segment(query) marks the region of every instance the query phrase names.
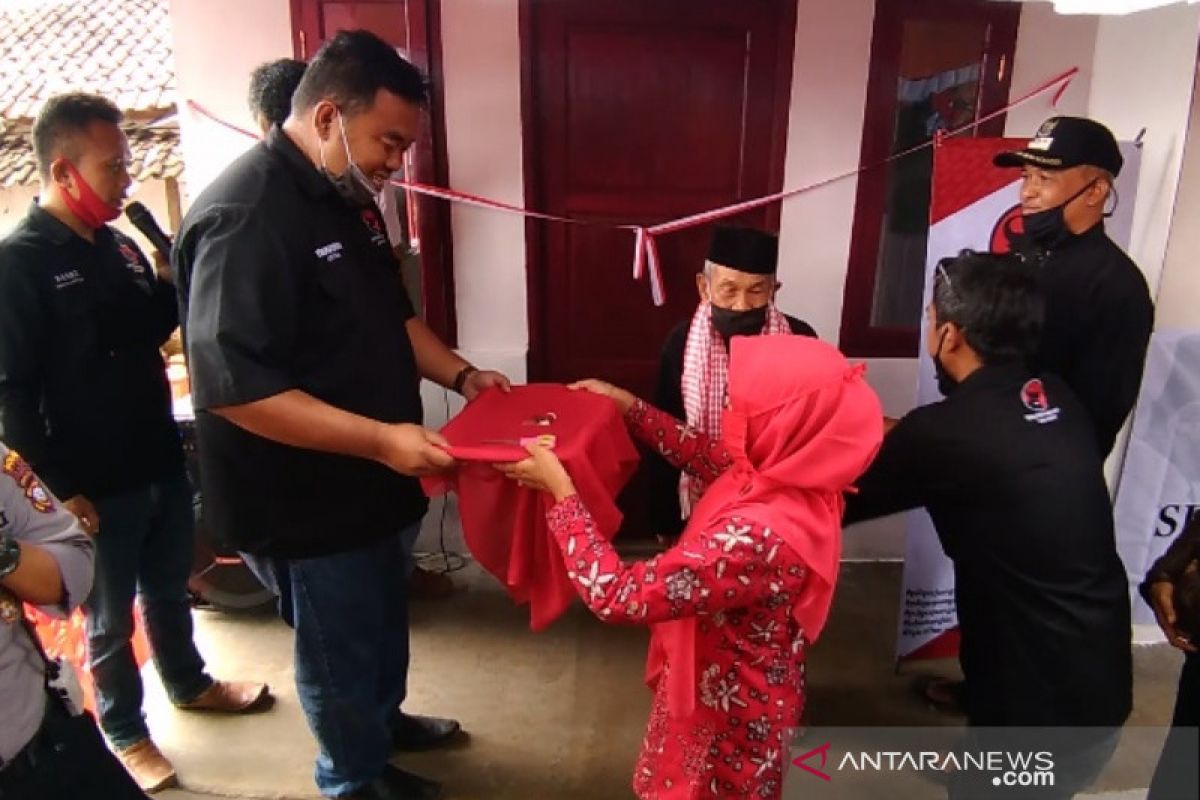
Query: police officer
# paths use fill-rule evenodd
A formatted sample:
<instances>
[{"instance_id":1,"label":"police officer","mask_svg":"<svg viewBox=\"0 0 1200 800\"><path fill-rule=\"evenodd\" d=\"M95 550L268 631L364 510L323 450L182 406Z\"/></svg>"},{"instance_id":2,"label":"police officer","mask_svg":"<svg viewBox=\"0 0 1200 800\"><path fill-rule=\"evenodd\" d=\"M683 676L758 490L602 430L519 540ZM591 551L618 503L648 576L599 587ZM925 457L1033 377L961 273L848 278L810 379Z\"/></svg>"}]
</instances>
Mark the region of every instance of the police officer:
<instances>
[{"instance_id":1,"label":"police officer","mask_svg":"<svg viewBox=\"0 0 1200 800\"><path fill-rule=\"evenodd\" d=\"M92 718L73 709L51 683L59 665L48 662L24 617L23 603L32 603L51 616L65 617L84 600L92 586L94 546L75 518L56 501L21 457L0 443L0 709L4 722L0 727L0 800L71 800L83 796L128 800L146 797L106 747Z\"/></svg>"},{"instance_id":2,"label":"police officer","mask_svg":"<svg viewBox=\"0 0 1200 800\"><path fill-rule=\"evenodd\" d=\"M89 660L97 691L101 726L122 760L144 789L151 792L175 782L174 770L152 741L142 711L142 683L131 645L134 595L138 594L157 668L171 700L180 707L231 712L249 711L268 697L265 684L213 681L195 647L186 586L194 555L192 499L160 349L178 323L173 285L157 276L132 240L107 225L117 217L130 184L128 143L120 128L121 112L104 97L69 93L49 99L35 121L33 140L43 190L17 228L0 243L0 427L7 442L24 453L63 503L97 539L96 581L86 605Z\"/></svg>"},{"instance_id":3,"label":"police officer","mask_svg":"<svg viewBox=\"0 0 1200 800\"><path fill-rule=\"evenodd\" d=\"M472 398L484 388L509 386L503 374L478 370L446 347L417 317L407 297L374 197L402 162L403 153L417 138L427 91L423 75L386 43L366 31L341 31L327 42L309 64L293 98L291 117L233 164L198 197L182 226L172 258L180 276L208 524L273 583L290 582L296 643L295 674L300 700L320 746L315 782L325 796L417 800L440 796L439 784L388 765L392 749L429 749L455 739L457 721L401 713L408 669L408 623L404 579L404 539L420 522L428 503L415 477L452 465L439 436L423 429L419 382L422 376Z\"/></svg>"},{"instance_id":4,"label":"police officer","mask_svg":"<svg viewBox=\"0 0 1200 800\"><path fill-rule=\"evenodd\" d=\"M1012 257L967 253L940 263L928 315L926 347L933 357L944 401L916 409L904 417L886 437L876 461L858 483L859 493L848 497L847 523L923 506L929 510L945 552L954 562L966 712L972 728L1079 726L1094 729L1069 742L1054 741L1057 796L1069 797L1092 781L1115 747L1115 731L1130 713L1132 685L1130 615L1126 577L1115 547L1111 507L1092 425L1068 386L1054 375L1036 373L1028 365L1041 337L1042 303L1033 269ZM986 797L987 786L963 786L950 796Z\"/></svg>"},{"instance_id":5,"label":"police officer","mask_svg":"<svg viewBox=\"0 0 1200 800\"><path fill-rule=\"evenodd\" d=\"M1041 368L1062 377L1086 408L1094 425L1099 453L1106 458L1136 400L1153 321L1153 306L1146 281L1134 262L1107 235L1104 225L1110 198L1116 203L1114 183L1124 161L1112 132L1100 123L1087 118L1055 117L1045 121L1025 149L998 154L993 161L997 166L1023 168L1021 195L1023 234L1012 236L1014 250L1040 266L1046 301L1045 324L1038 355Z\"/></svg>"}]
</instances>

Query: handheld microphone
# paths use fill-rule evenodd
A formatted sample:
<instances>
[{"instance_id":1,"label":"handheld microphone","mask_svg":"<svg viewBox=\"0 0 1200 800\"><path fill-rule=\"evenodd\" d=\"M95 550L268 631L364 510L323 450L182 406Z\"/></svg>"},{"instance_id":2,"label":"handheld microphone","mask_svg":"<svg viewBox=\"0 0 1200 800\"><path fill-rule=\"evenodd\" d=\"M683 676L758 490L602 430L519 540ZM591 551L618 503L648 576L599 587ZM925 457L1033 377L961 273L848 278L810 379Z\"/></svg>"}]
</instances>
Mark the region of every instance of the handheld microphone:
<instances>
[{"instance_id":1,"label":"handheld microphone","mask_svg":"<svg viewBox=\"0 0 1200 800\"><path fill-rule=\"evenodd\" d=\"M126 215L132 225L146 237L162 257L169 260L172 245L171 240L158 225L151 213L142 203L134 201L126 207Z\"/></svg>"}]
</instances>

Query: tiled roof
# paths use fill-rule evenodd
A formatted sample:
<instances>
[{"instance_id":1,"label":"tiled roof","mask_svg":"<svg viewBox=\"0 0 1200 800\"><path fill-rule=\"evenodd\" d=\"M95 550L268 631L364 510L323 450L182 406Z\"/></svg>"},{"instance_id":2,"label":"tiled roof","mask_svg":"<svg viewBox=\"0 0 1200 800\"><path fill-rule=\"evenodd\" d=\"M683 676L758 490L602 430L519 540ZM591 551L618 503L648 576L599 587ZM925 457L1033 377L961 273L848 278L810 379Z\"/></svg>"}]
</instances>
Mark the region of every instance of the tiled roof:
<instances>
[{"instance_id":1,"label":"tiled roof","mask_svg":"<svg viewBox=\"0 0 1200 800\"><path fill-rule=\"evenodd\" d=\"M156 117L175 106L176 94L168 0L1 0L0 5L0 117L7 121L32 119L48 97L67 91L86 91L105 95L132 118Z\"/></svg>"},{"instance_id":2,"label":"tiled roof","mask_svg":"<svg viewBox=\"0 0 1200 800\"><path fill-rule=\"evenodd\" d=\"M138 125L126 129L132 157L130 175L137 181L142 181L178 177L183 171L178 127L174 119L150 125ZM38 184L39 178L31 142L29 125L24 125L19 128L14 127L0 134L0 188Z\"/></svg>"}]
</instances>

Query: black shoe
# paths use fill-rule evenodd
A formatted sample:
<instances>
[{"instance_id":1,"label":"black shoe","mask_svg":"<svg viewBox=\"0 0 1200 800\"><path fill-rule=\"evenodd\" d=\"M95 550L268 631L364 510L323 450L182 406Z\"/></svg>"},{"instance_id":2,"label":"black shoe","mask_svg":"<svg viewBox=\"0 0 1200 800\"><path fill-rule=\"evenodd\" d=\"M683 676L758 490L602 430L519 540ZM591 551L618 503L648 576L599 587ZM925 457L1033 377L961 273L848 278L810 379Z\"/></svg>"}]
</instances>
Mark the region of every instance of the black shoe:
<instances>
[{"instance_id":1,"label":"black shoe","mask_svg":"<svg viewBox=\"0 0 1200 800\"><path fill-rule=\"evenodd\" d=\"M401 713L393 719L392 728L393 745L396 749L411 752L435 749L451 743L457 738L461 730L460 724L455 720Z\"/></svg>"},{"instance_id":2,"label":"black shoe","mask_svg":"<svg viewBox=\"0 0 1200 800\"><path fill-rule=\"evenodd\" d=\"M347 795L340 796L338 800L439 800L442 796L441 784L397 768L388 764L383 774L369 785Z\"/></svg>"}]
</instances>

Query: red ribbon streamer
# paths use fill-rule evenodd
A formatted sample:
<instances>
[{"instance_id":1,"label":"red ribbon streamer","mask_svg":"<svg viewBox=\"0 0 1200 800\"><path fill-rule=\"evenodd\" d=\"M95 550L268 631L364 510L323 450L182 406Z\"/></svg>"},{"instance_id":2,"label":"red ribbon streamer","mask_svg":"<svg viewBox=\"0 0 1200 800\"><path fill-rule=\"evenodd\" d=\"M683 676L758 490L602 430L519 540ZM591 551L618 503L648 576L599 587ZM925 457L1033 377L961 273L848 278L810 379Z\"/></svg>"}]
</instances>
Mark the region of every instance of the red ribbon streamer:
<instances>
[{"instance_id":1,"label":"red ribbon streamer","mask_svg":"<svg viewBox=\"0 0 1200 800\"><path fill-rule=\"evenodd\" d=\"M649 226L595 222L534 211L515 205L456 190L409 181L393 180L392 183L414 193L492 210L518 214L525 217L567 224L597 226L630 231L635 234L633 269L633 278L640 281L648 272L652 300L657 307L665 304L665 291L656 237L716 221L794 197L858 175L868 170L875 169L930 147L947 138L975 128L1057 87L1050 103L1056 107L1072 80L1080 71L1078 67L1073 67L1044 82L1001 108L951 131L940 131L929 141L895 154L873 164L865 165L801 187L743 201ZM257 135L220 118L192 100L187 100L189 109L231 130L256 139Z\"/></svg>"}]
</instances>

